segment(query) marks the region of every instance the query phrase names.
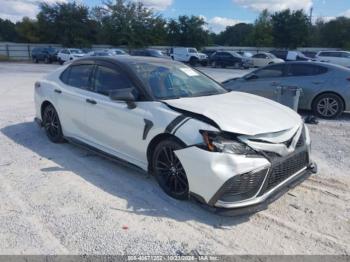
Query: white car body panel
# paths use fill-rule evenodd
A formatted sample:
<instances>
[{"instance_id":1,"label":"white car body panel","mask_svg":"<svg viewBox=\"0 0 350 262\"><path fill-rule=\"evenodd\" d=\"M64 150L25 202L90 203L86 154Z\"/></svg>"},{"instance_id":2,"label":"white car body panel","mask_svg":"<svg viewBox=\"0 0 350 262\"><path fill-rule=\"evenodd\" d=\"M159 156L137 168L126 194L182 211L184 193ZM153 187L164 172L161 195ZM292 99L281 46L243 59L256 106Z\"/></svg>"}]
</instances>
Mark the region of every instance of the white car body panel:
<instances>
[{"instance_id":1,"label":"white car body panel","mask_svg":"<svg viewBox=\"0 0 350 262\"><path fill-rule=\"evenodd\" d=\"M201 97L175 99L164 101L168 104L174 107L203 115L211 119L219 125L222 130L229 132L240 134L253 135L278 132L284 130L288 130L296 126L300 126L302 121L301 117L292 110L271 100L269 100L250 94L239 92L231 92L225 94Z\"/></svg>"},{"instance_id":2,"label":"white car body panel","mask_svg":"<svg viewBox=\"0 0 350 262\"><path fill-rule=\"evenodd\" d=\"M344 51L321 51L317 53L315 57L317 61L330 63L339 65L347 67L350 67L350 52ZM322 53L337 54L339 53L344 54L344 57L340 57L336 55L332 56L333 55L327 56L322 56ZM348 57L345 57L346 56Z\"/></svg>"},{"instance_id":3,"label":"white car body panel","mask_svg":"<svg viewBox=\"0 0 350 262\"><path fill-rule=\"evenodd\" d=\"M191 147L175 152L187 172L192 174L187 178L192 192L203 197L207 203L227 180L232 177L233 174L243 174L255 170L270 166L270 163L264 158L258 158L252 159L241 155L227 154L205 151L195 147Z\"/></svg>"},{"instance_id":4,"label":"white car body panel","mask_svg":"<svg viewBox=\"0 0 350 262\"><path fill-rule=\"evenodd\" d=\"M127 161L148 172L149 165L147 155L149 145L157 136L167 134L166 129L171 122L183 115L183 120L176 125L169 135L175 136L187 146L183 149L175 151L185 170L188 178L190 192L202 197L208 203L227 180L236 176L271 166L269 162L265 157L248 157L231 153L211 152L197 146L203 144L203 136L198 131L202 130L218 132L224 131L237 134L239 139L254 149L275 152L285 156L293 151L298 140L304 125L300 116L290 109L273 101L246 93L234 92L218 95L199 97L183 98L171 100L136 102L136 108L130 109L125 102L111 100L106 96L66 85L59 78L61 73L70 65L66 65L45 77L35 89L35 98L36 118L42 121L41 110L41 105L46 101L50 102L55 108L59 116L62 127L63 135L68 138L73 138L104 152ZM145 137L145 120L152 121L152 126ZM294 135L293 144L287 148L282 142L291 139ZM94 99L98 104L86 104L86 99ZM306 128L307 135L306 142L309 149L310 139ZM263 140L263 142L250 141L253 139ZM208 122L197 116L203 116ZM212 124L211 120L218 125Z\"/></svg>"}]
</instances>

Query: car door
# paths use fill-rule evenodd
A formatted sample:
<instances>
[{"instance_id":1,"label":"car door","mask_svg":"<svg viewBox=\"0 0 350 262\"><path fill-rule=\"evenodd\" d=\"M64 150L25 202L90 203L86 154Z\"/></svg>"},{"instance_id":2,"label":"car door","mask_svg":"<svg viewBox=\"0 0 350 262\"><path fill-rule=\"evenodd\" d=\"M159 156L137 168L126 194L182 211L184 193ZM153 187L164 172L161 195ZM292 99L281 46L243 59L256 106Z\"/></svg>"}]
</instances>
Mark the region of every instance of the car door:
<instances>
[{"instance_id":1,"label":"car door","mask_svg":"<svg viewBox=\"0 0 350 262\"><path fill-rule=\"evenodd\" d=\"M94 65L87 63L85 64L71 65L60 75L60 84L54 90L55 100L63 129L63 132L65 136L76 138L80 140L86 141L88 128L87 128L85 119L86 105L86 100L88 99L91 92L91 78Z\"/></svg>"},{"instance_id":2,"label":"car door","mask_svg":"<svg viewBox=\"0 0 350 262\"><path fill-rule=\"evenodd\" d=\"M323 66L305 63L293 63L288 65L286 72L286 76L281 81L282 86L292 86L297 87L303 89L299 100L299 108L307 109L311 99L325 86L330 79L323 76L328 72L328 68Z\"/></svg>"},{"instance_id":3,"label":"car door","mask_svg":"<svg viewBox=\"0 0 350 262\"><path fill-rule=\"evenodd\" d=\"M350 67L350 53L346 52L339 52L340 54L339 53L340 57L340 62L339 64L346 67Z\"/></svg>"},{"instance_id":4,"label":"car door","mask_svg":"<svg viewBox=\"0 0 350 262\"><path fill-rule=\"evenodd\" d=\"M267 56L264 54L257 54L253 56L253 62L254 66L259 67L265 66L267 64L266 62Z\"/></svg>"},{"instance_id":5,"label":"car door","mask_svg":"<svg viewBox=\"0 0 350 262\"><path fill-rule=\"evenodd\" d=\"M142 140L142 133L144 129L145 121L144 121L146 113L141 106L131 109L128 106L124 101L114 101L109 98L109 93L118 89L123 89L130 88L135 86L132 81L124 71L113 64L105 62L100 62L96 65L93 79L94 93L90 96L86 111L86 119L89 130L89 140L92 145L104 151L136 164L140 164L139 161L144 158L145 153L141 146Z\"/></svg>"},{"instance_id":6,"label":"car door","mask_svg":"<svg viewBox=\"0 0 350 262\"><path fill-rule=\"evenodd\" d=\"M271 65L261 69L259 69L250 74L248 74L240 90L239 91L247 92L267 98L274 100L278 99L277 98L277 88L280 87L285 76L286 67L285 64L274 64L276 65Z\"/></svg>"}]
</instances>

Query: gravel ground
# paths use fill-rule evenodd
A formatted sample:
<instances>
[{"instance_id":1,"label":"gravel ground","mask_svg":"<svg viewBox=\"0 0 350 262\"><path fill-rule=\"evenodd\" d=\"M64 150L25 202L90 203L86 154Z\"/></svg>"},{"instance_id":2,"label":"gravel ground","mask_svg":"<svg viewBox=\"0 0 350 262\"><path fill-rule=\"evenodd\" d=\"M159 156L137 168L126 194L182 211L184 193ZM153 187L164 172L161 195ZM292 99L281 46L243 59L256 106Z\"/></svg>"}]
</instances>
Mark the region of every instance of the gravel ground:
<instances>
[{"instance_id":1,"label":"gravel ground","mask_svg":"<svg viewBox=\"0 0 350 262\"><path fill-rule=\"evenodd\" d=\"M207 254L350 254L350 160L350 118L348 114L335 121L320 121L319 125L310 126L313 143L313 157L319 165L319 173L310 177L300 185L292 189L270 205L268 209L255 214L236 217L224 217L213 214L191 201L182 202L171 199L162 192L154 180L143 173L117 164L70 144L52 144L34 122L33 89L34 82L46 73L56 69L57 65L43 65L0 63L0 241L0 254ZM244 70L222 69L201 69L219 81L244 74Z\"/></svg>"}]
</instances>

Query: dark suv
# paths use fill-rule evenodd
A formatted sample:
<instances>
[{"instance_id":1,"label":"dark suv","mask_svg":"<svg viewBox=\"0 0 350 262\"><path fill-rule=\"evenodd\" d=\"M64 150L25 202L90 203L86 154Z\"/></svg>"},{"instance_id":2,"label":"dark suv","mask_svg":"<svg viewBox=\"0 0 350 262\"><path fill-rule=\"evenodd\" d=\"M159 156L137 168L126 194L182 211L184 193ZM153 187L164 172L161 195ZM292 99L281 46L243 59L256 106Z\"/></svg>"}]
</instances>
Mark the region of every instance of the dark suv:
<instances>
[{"instance_id":1,"label":"dark suv","mask_svg":"<svg viewBox=\"0 0 350 262\"><path fill-rule=\"evenodd\" d=\"M219 66L223 68L227 67L232 66L235 68L240 68L244 67L245 68L249 68L249 59L243 57L239 54L237 52L229 51L219 51L215 53L210 57L210 63L213 67L217 67Z\"/></svg>"},{"instance_id":2,"label":"dark suv","mask_svg":"<svg viewBox=\"0 0 350 262\"><path fill-rule=\"evenodd\" d=\"M54 48L48 47L38 47L33 49L32 50L31 54L32 60L33 62L38 63L41 61L43 61L46 63L51 63L57 61L57 56L58 50Z\"/></svg>"}]
</instances>

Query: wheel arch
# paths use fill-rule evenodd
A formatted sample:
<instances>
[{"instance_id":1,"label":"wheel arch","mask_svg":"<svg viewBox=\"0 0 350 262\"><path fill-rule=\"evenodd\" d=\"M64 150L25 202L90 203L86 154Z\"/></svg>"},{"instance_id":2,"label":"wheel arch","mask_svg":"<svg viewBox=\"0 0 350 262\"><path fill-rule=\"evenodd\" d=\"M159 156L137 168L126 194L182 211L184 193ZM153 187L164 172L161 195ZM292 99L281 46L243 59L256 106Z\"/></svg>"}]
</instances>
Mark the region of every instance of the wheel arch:
<instances>
[{"instance_id":1,"label":"wheel arch","mask_svg":"<svg viewBox=\"0 0 350 262\"><path fill-rule=\"evenodd\" d=\"M318 98L322 95L328 94L332 94L338 96L341 100L343 104L344 108L342 109L345 110L347 106L345 100L342 96L342 95L334 91L324 91L318 94L314 97L313 98L311 102L310 107L312 109L314 108L314 104Z\"/></svg>"},{"instance_id":2,"label":"wheel arch","mask_svg":"<svg viewBox=\"0 0 350 262\"><path fill-rule=\"evenodd\" d=\"M163 133L156 135L150 142L147 148L147 153L148 169L149 173L152 173L153 169L152 162L152 157L155 149L157 145L161 142L165 140L173 139L182 144L185 146L186 146L186 142L185 144L181 139L174 135L167 133Z\"/></svg>"}]
</instances>

